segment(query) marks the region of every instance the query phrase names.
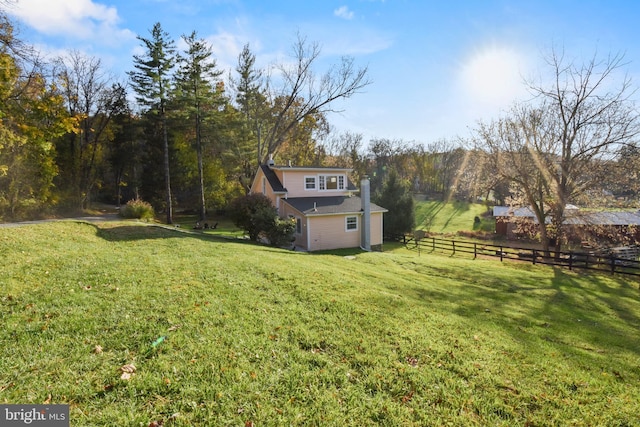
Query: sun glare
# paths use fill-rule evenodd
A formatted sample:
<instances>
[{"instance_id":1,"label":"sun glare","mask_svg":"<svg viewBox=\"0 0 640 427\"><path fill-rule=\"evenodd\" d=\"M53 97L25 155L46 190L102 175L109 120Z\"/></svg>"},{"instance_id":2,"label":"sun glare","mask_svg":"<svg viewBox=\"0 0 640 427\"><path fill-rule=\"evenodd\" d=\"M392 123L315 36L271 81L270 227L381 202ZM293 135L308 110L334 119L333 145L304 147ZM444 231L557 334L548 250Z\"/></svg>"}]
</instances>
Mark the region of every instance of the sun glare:
<instances>
[{"instance_id":1,"label":"sun glare","mask_svg":"<svg viewBox=\"0 0 640 427\"><path fill-rule=\"evenodd\" d=\"M524 61L524 57L514 50L500 47L491 47L477 52L463 64L461 76L464 90L470 101L488 106L503 107L511 103L524 93L524 86L522 81Z\"/></svg>"}]
</instances>

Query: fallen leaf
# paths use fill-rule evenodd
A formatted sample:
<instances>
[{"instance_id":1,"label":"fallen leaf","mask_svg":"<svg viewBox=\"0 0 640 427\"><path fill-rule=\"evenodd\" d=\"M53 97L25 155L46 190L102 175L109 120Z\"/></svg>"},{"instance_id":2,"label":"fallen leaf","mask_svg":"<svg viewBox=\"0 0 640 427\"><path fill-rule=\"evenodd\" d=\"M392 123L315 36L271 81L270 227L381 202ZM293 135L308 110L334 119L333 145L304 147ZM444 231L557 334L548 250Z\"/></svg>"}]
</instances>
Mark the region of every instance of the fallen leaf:
<instances>
[{"instance_id":1,"label":"fallen leaf","mask_svg":"<svg viewBox=\"0 0 640 427\"><path fill-rule=\"evenodd\" d=\"M131 364L128 364L124 365L119 369L123 372L130 373L134 373L136 372L136 368L135 365Z\"/></svg>"},{"instance_id":2,"label":"fallen leaf","mask_svg":"<svg viewBox=\"0 0 640 427\"><path fill-rule=\"evenodd\" d=\"M93 353L98 354L99 354L103 353L103 349L100 345L96 345L93 350Z\"/></svg>"},{"instance_id":3,"label":"fallen leaf","mask_svg":"<svg viewBox=\"0 0 640 427\"><path fill-rule=\"evenodd\" d=\"M123 365L120 369L122 373L120 378L123 380L128 380L132 378L136 371L136 367L132 364L126 364L128 365Z\"/></svg>"},{"instance_id":4,"label":"fallen leaf","mask_svg":"<svg viewBox=\"0 0 640 427\"><path fill-rule=\"evenodd\" d=\"M50 394L49 393L47 399L42 403L46 405L47 405L51 403L52 395Z\"/></svg>"}]
</instances>

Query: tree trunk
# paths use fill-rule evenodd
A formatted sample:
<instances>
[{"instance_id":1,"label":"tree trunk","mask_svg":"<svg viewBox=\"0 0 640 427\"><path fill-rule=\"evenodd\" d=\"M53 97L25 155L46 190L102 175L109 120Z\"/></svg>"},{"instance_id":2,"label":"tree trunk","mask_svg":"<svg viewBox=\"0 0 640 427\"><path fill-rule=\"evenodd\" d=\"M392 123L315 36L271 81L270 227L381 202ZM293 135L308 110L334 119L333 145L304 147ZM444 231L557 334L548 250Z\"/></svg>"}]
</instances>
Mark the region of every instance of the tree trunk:
<instances>
[{"instance_id":1,"label":"tree trunk","mask_svg":"<svg viewBox=\"0 0 640 427\"><path fill-rule=\"evenodd\" d=\"M197 148L198 166L199 176L200 198L200 214L199 212L200 221L206 221L206 205L205 194L204 179L203 156L202 150L201 131L200 114L196 112L196 136Z\"/></svg>"},{"instance_id":2,"label":"tree trunk","mask_svg":"<svg viewBox=\"0 0 640 427\"><path fill-rule=\"evenodd\" d=\"M164 114L164 107L162 107L162 124L163 128L164 150L164 163L165 185L165 192L166 214L166 220L167 224L173 224L172 215L172 202L170 180L169 150L168 135L166 123L166 118Z\"/></svg>"}]
</instances>

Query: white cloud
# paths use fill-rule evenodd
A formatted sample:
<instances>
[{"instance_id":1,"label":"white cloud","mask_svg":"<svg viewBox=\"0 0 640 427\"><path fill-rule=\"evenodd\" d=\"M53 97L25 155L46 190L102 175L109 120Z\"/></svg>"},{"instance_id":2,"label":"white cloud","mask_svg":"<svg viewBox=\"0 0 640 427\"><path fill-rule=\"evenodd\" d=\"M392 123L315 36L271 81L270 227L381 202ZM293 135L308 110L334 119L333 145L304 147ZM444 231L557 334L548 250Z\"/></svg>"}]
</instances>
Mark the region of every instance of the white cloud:
<instances>
[{"instance_id":1,"label":"white cloud","mask_svg":"<svg viewBox=\"0 0 640 427\"><path fill-rule=\"evenodd\" d=\"M335 10L334 11L334 15L341 18L348 20L351 20L354 16L354 12L349 10L347 6L341 6L341 7Z\"/></svg>"},{"instance_id":2,"label":"white cloud","mask_svg":"<svg viewBox=\"0 0 640 427\"><path fill-rule=\"evenodd\" d=\"M114 43L119 40L136 38L132 32L118 27L120 19L116 8L107 6L90 0L18 0L17 5L7 11L40 32L51 36L56 35L68 36L84 40L98 40L104 44Z\"/></svg>"}]
</instances>

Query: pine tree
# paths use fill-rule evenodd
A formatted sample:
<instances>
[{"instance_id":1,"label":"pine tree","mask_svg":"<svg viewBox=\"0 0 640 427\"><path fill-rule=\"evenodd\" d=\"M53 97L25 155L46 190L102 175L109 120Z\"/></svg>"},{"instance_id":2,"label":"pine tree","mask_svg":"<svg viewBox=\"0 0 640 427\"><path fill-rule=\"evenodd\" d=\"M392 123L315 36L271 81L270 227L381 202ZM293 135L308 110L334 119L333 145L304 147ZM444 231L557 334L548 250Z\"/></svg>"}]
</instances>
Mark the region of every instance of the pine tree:
<instances>
[{"instance_id":1,"label":"pine tree","mask_svg":"<svg viewBox=\"0 0 640 427\"><path fill-rule=\"evenodd\" d=\"M385 179L381 191L376 193L373 198L375 203L388 209L388 213L385 214L383 227L385 236L394 236L412 231L415 225L414 201L410 189L409 183L400 179L396 171L391 169Z\"/></svg>"},{"instance_id":2,"label":"pine tree","mask_svg":"<svg viewBox=\"0 0 640 427\"><path fill-rule=\"evenodd\" d=\"M223 104L223 86L217 84L223 72L216 68L216 61L212 59L212 48L202 39L198 39L195 31L188 36L181 36L187 45L185 56L179 58L179 69L177 75L178 98L183 107L189 121L193 122L197 155L200 198L199 215L201 221L206 220L206 207L203 157L203 127L207 119L217 112L219 106Z\"/></svg>"},{"instance_id":3,"label":"pine tree","mask_svg":"<svg viewBox=\"0 0 640 427\"><path fill-rule=\"evenodd\" d=\"M146 51L144 55L134 55L134 66L136 70L128 73L131 79L133 88L137 95L136 100L142 105L147 107L149 111L158 117L162 129L163 147L164 156L163 161L164 165L166 216L168 225L173 222L172 213L172 200L170 178L169 149L166 108L171 88L172 73L176 59L175 52L175 44L167 32L162 29L160 23L156 23L150 32L152 37L148 38L138 37Z\"/></svg>"}]
</instances>

